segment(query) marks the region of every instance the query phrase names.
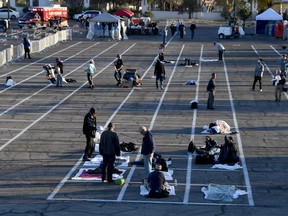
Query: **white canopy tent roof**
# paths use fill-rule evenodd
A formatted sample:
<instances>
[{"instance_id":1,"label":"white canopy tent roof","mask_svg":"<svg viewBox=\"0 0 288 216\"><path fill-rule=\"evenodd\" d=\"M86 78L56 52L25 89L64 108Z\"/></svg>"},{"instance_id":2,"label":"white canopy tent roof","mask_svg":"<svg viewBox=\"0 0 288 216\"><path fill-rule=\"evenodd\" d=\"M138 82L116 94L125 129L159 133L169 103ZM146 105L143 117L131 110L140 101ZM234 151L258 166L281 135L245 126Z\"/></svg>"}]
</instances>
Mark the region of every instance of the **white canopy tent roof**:
<instances>
[{"instance_id":1,"label":"white canopy tent roof","mask_svg":"<svg viewBox=\"0 0 288 216\"><path fill-rule=\"evenodd\" d=\"M90 22L98 22L102 23L100 22L111 23L118 23L120 20L120 18L113 15L109 13L105 12L103 13L102 13L95 17L90 20Z\"/></svg>"},{"instance_id":2,"label":"white canopy tent roof","mask_svg":"<svg viewBox=\"0 0 288 216\"><path fill-rule=\"evenodd\" d=\"M270 8L268 9L262 13L256 16L256 21L259 20L264 20L279 21L281 20L282 22L283 18L283 17L272 9L273 8Z\"/></svg>"},{"instance_id":3,"label":"white canopy tent roof","mask_svg":"<svg viewBox=\"0 0 288 216\"><path fill-rule=\"evenodd\" d=\"M117 23L118 29L115 33L116 35L114 36L118 39L121 39L120 33L121 23L121 18L113 15L109 13L105 12L104 12L95 17L90 20L89 27L89 31L86 37L86 38L91 39L92 39L95 33L95 24L100 23Z\"/></svg>"}]
</instances>

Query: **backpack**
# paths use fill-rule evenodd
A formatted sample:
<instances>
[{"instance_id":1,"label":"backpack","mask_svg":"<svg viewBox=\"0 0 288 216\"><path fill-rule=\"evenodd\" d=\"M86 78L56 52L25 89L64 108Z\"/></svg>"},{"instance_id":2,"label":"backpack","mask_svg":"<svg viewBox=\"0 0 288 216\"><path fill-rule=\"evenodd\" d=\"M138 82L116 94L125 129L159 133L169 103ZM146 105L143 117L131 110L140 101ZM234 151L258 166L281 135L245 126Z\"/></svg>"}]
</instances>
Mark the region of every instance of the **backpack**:
<instances>
[{"instance_id":1,"label":"backpack","mask_svg":"<svg viewBox=\"0 0 288 216\"><path fill-rule=\"evenodd\" d=\"M157 158L155 163L158 164L160 164L162 167L161 171L168 172L168 167L166 162L164 158L160 157L162 158Z\"/></svg>"},{"instance_id":2,"label":"backpack","mask_svg":"<svg viewBox=\"0 0 288 216\"><path fill-rule=\"evenodd\" d=\"M194 153L194 152L196 148L194 143L192 139L189 143L188 148L188 153Z\"/></svg>"}]
</instances>

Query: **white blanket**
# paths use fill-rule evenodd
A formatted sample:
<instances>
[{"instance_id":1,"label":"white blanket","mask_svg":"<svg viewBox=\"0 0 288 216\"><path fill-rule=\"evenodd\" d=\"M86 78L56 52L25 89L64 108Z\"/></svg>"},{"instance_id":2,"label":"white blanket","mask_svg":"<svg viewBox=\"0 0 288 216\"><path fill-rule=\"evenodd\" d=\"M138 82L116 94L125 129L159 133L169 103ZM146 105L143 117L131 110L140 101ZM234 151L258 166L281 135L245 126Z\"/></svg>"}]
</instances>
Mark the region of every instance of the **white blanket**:
<instances>
[{"instance_id":1,"label":"white blanket","mask_svg":"<svg viewBox=\"0 0 288 216\"><path fill-rule=\"evenodd\" d=\"M91 177L81 177L81 175L84 171L93 170L95 169L93 168L88 169L82 168L80 169L79 169L78 173L71 179L74 180L81 180L86 181L86 180L90 181L93 180L98 181L102 181L102 175L100 174L91 174ZM121 175L113 173L112 178L114 180L123 178L123 174L127 171L123 169L119 169L119 171L122 171Z\"/></svg>"},{"instance_id":2,"label":"white blanket","mask_svg":"<svg viewBox=\"0 0 288 216\"><path fill-rule=\"evenodd\" d=\"M96 166L100 166L101 162L103 161L103 157L101 155L97 155L97 156L91 159L91 161L87 161L82 165L85 166L91 166L95 167ZM115 167L128 167L128 165L130 161L130 156L118 156L117 155L115 163L116 162L117 163L119 162L120 164Z\"/></svg>"},{"instance_id":3,"label":"white blanket","mask_svg":"<svg viewBox=\"0 0 288 216\"><path fill-rule=\"evenodd\" d=\"M140 195L144 196L149 194L149 190L143 185L141 185L140 188ZM175 187L174 186L170 186L170 184L168 187L169 195L176 195L175 191Z\"/></svg>"},{"instance_id":4,"label":"white blanket","mask_svg":"<svg viewBox=\"0 0 288 216\"><path fill-rule=\"evenodd\" d=\"M206 187L202 187L201 191L205 194L205 199L211 200L230 201L230 202L239 197L239 195L243 195L247 194L247 192L242 190L237 189L235 186L231 185L223 185L213 184L209 184L207 188Z\"/></svg>"},{"instance_id":5,"label":"white blanket","mask_svg":"<svg viewBox=\"0 0 288 216\"><path fill-rule=\"evenodd\" d=\"M234 164L236 165L232 166L225 164L216 164L214 165L210 168L219 169L225 169L230 170L243 169L241 168L243 167L238 164Z\"/></svg>"}]
</instances>

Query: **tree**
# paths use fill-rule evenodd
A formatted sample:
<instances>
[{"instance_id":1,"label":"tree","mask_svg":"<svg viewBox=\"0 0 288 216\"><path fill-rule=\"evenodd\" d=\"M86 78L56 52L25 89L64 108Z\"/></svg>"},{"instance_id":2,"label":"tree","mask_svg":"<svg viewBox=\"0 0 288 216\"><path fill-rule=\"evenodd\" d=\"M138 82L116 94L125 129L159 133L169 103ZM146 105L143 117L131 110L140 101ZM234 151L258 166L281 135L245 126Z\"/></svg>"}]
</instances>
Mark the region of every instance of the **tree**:
<instances>
[{"instance_id":1,"label":"tree","mask_svg":"<svg viewBox=\"0 0 288 216\"><path fill-rule=\"evenodd\" d=\"M180 4L179 11L179 13L188 13L189 17L190 20L192 17L193 12L195 12L199 9L198 8L197 0L182 0L182 4Z\"/></svg>"}]
</instances>

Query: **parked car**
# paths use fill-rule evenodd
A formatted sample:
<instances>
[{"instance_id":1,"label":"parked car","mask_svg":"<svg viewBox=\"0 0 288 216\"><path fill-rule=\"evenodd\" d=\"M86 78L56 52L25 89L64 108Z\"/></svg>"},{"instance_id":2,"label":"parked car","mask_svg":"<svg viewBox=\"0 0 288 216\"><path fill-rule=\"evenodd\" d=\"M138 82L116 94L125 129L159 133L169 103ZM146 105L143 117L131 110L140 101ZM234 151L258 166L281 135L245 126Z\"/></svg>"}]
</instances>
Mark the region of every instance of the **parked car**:
<instances>
[{"instance_id":1,"label":"parked car","mask_svg":"<svg viewBox=\"0 0 288 216\"><path fill-rule=\"evenodd\" d=\"M23 17L19 18L18 21L18 26L21 28L27 25L28 26L37 26L35 25L41 23L41 18L38 13L28 12L24 14Z\"/></svg>"},{"instance_id":2,"label":"parked car","mask_svg":"<svg viewBox=\"0 0 288 216\"><path fill-rule=\"evenodd\" d=\"M101 11L95 10L89 10L85 11L79 14L75 14L73 17L74 20L80 21L79 17L80 18L82 15L83 17L83 19L87 19L88 17L91 18L98 16L100 13L101 15Z\"/></svg>"},{"instance_id":3,"label":"parked car","mask_svg":"<svg viewBox=\"0 0 288 216\"><path fill-rule=\"evenodd\" d=\"M16 11L12 9L4 8L0 8L0 18L4 19L5 18L11 19L15 19L19 18L19 12ZM9 18L8 15L8 9L9 11Z\"/></svg>"}]
</instances>

